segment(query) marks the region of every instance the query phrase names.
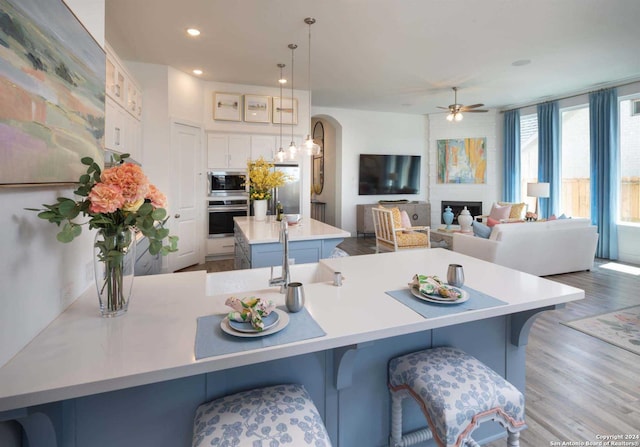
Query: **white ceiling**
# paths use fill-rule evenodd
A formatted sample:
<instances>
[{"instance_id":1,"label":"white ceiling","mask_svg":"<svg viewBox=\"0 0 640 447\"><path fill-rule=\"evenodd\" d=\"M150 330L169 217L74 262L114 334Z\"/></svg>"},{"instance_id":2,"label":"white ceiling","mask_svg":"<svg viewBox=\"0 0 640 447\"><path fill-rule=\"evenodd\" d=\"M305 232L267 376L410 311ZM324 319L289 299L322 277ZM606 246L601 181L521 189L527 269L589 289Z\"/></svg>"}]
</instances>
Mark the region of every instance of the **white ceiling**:
<instances>
[{"instance_id":1,"label":"white ceiling","mask_svg":"<svg viewBox=\"0 0 640 447\"><path fill-rule=\"evenodd\" d=\"M313 106L424 114L438 112L437 106L453 104L452 86L459 87L458 102L464 104L484 103L488 108L506 109L640 79L640 0L180 0L106 0L106 38L122 59L169 65L186 72L198 67L204 70L203 80L276 87L279 74L277 63L286 63L285 73L288 78L291 61L290 42L298 45L295 55L295 89L307 89L308 27L304 22L305 17L314 17L318 22L312 26L312 80ZM185 29L197 26L203 33L196 39L186 37ZM514 66L513 61L530 60L528 65Z\"/></svg>"}]
</instances>

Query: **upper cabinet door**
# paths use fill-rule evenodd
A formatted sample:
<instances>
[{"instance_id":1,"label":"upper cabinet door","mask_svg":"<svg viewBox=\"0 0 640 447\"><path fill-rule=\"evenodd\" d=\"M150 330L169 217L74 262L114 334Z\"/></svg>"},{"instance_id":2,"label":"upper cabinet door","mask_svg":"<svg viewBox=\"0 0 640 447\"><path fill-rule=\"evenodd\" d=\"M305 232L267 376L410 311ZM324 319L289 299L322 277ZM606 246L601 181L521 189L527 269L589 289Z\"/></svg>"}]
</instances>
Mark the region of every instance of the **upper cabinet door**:
<instances>
[{"instance_id":1,"label":"upper cabinet door","mask_svg":"<svg viewBox=\"0 0 640 447\"><path fill-rule=\"evenodd\" d=\"M261 135L256 136L251 136L251 153L250 155L252 160L255 160L261 157L268 161L272 161L274 158L274 154L276 149L277 137L267 135L265 136Z\"/></svg>"},{"instance_id":2,"label":"upper cabinet door","mask_svg":"<svg viewBox=\"0 0 640 447\"><path fill-rule=\"evenodd\" d=\"M229 154L228 160L229 160L227 167L232 169L245 170L247 169L247 162L251 156L251 143L249 135L230 135L228 148Z\"/></svg>"},{"instance_id":3,"label":"upper cabinet door","mask_svg":"<svg viewBox=\"0 0 640 447\"><path fill-rule=\"evenodd\" d=\"M207 138L207 167L210 169L223 169L228 167L228 137L225 135L221 135L209 134Z\"/></svg>"}]
</instances>

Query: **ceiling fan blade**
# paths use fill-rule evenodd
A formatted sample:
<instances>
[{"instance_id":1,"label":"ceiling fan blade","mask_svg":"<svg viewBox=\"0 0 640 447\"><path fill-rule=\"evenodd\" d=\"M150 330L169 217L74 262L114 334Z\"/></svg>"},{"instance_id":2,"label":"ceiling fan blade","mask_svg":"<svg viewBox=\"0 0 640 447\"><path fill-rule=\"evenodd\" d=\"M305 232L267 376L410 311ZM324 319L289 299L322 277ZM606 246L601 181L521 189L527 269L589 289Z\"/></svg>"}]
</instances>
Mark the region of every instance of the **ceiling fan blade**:
<instances>
[{"instance_id":1,"label":"ceiling fan blade","mask_svg":"<svg viewBox=\"0 0 640 447\"><path fill-rule=\"evenodd\" d=\"M476 104L463 106L463 109L472 109L484 106L484 104L478 103L480 104Z\"/></svg>"},{"instance_id":2,"label":"ceiling fan blade","mask_svg":"<svg viewBox=\"0 0 640 447\"><path fill-rule=\"evenodd\" d=\"M449 107L436 106L437 108L445 110L449 110Z\"/></svg>"},{"instance_id":3,"label":"ceiling fan blade","mask_svg":"<svg viewBox=\"0 0 640 447\"><path fill-rule=\"evenodd\" d=\"M484 109L474 109L470 110L462 110L462 112L469 113L473 113L488 112L488 110Z\"/></svg>"}]
</instances>

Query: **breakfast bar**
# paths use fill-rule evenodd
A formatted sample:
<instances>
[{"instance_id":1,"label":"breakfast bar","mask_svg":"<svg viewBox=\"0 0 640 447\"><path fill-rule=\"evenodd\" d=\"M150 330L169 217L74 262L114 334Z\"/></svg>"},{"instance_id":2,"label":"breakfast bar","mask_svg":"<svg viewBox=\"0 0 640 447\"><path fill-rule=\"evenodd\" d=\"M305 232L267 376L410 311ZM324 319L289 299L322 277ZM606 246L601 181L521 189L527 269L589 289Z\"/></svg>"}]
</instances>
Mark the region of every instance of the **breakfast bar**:
<instances>
[{"instance_id":1,"label":"breakfast bar","mask_svg":"<svg viewBox=\"0 0 640 447\"><path fill-rule=\"evenodd\" d=\"M305 312L321 329L321 333L290 335L292 339L281 341L265 337L261 348L243 344L243 339L220 333L220 323L211 324L208 318L225 315L230 309L224 305L227 298L255 296L273 300L283 310L284 298L276 287L268 287L269 268L207 274L201 271L136 278L129 313L114 319L100 318L94 289L83 295L0 370L0 420L36 417L39 428L52 434L48 446L190 446L195 407L211 399L250 388L281 383L299 383L305 385L324 420L334 446L382 446L388 444L390 404L387 389L387 362L394 356L434 346L454 346L473 354L524 392L526 337L536 314L584 297L584 291L443 249L423 249L400 252L337 258L291 267L291 280L303 282L306 298ZM445 277L449 263L463 264L469 298L464 304L453 304L444 312L429 313L439 306L428 302L418 303L426 308L425 316L392 296L406 292L414 273ZM235 345L229 352L198 357L196 336L202 332L215 340ZM406 430L424 425L418 406L405 408ZM496 438L501 432L483 426L476 432L479 443ZM300 315L289 313L290 324L278 334L286 334ZM342 286L333 285L334 272L342 272Z\"/></svg>"}]
</instances>

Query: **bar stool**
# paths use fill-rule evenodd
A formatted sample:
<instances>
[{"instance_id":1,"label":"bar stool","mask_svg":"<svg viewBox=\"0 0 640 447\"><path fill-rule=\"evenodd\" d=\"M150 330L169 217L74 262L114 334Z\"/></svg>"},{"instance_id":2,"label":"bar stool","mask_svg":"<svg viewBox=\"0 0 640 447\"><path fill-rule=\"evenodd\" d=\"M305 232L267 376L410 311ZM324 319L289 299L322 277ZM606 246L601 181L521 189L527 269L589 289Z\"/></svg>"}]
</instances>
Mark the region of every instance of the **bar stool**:
<instances>
[{"instance_id":1,"label":"bar stool","mask_svg":"<svg viewBox=\"0 0 640 447\"><path fill-rule=\"evenodd\" d=\"M440 347L416 352L395 358L389 362L388 375L392 404L390 447L405 447L434 438L439 447L480 447L471 437L473 430L483 422L493 420L499 423L507 430L507 447L519 447L519 432L526 427L524 419L524 396L520 391L490 368L470 355L458 349L447 347ZM429 427L405 434L402 433L402 400L411 396L419 404Z\"/></svg>"},{"instance_id":2,"label":"bar stool","mask_svg":"<svg viewBox=\"0 0 640 447\"><path fill-rule=\"evenodd\" d=\"M315 447L331 447L330 439L318 411L305 388L301 385L287 384L249 390L223 397L201 405L197 409L194 423L193 446L228 445L236 447L246 447L280 445L290 445L294 446L311 445Z\"/></svg>"}]
</instances>

